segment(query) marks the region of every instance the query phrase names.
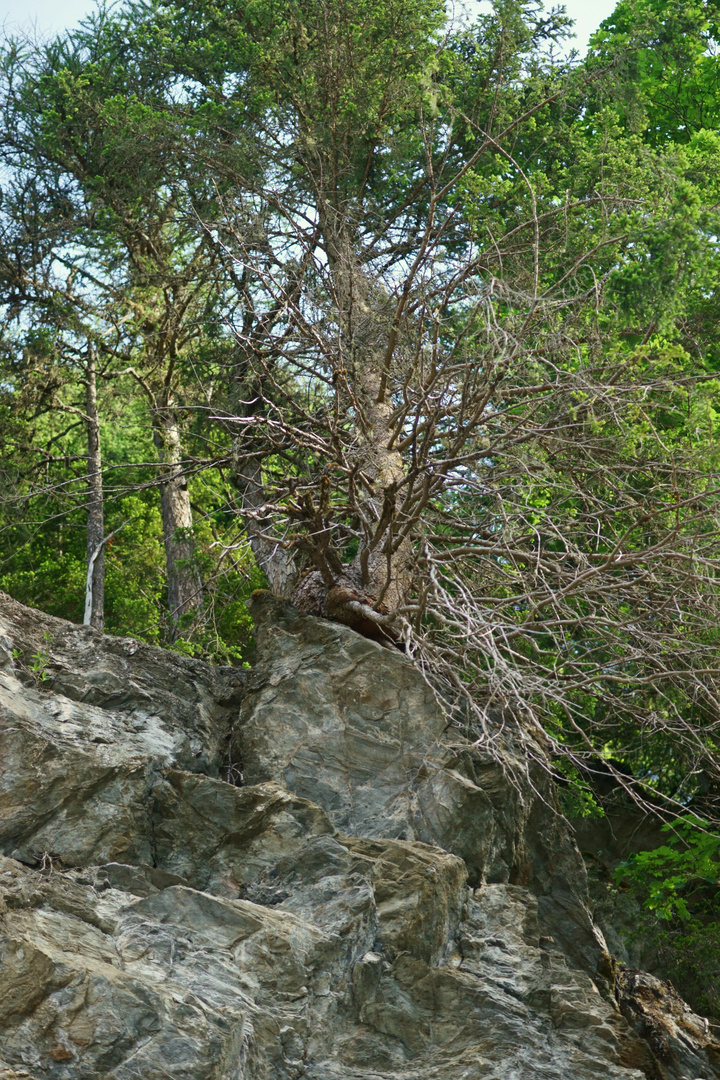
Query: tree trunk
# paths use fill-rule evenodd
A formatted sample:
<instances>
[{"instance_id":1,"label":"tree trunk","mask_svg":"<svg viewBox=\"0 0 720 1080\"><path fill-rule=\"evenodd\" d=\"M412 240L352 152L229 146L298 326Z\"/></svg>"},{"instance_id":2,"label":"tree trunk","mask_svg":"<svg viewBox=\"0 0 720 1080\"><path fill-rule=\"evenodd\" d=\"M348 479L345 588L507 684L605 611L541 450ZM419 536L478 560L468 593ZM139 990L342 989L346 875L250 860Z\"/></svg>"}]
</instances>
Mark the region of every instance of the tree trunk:
<instances>
[{"instance_id":1,"label":"tree trunk","mask_svg":"<svg viewBox=\"0 0 720 1080\"><path fill-rule=\"evenodd\" d=\"M202 582L194 560L194 545L192 512L187 482L181 465L182 451L179 426L171 407L156 410L153 420L154 440L165 467L161 489L161 507L168 580L168 603L172 627L171 635L174 640L178 632L178 622L183 615L199 607L202 602Z\"/></svg>"},{"instance_id":2,"label":"tree trunk","mask_svg":"<svg viewBox=\"0 0 720 1080\"><path fill-rule=\"evenodd\" d=\"M271 531L272 517L261 510L266 502L261 473L261 460L253 457L245 458L237 456L233 470L233 483L241 497L242 515L248 539L257 564L266 575L271 590L275 595L288 599L292 597L298 571L293 553L282 547L280 541L274 538Z\"/></svg>"},{"instance_id":3,"label":"tree trunk","mask_svg":"<svg viewBox=\"0 0 720 1080\"><path fill-rule=\"evenodd\" d=\"M105 581L104 518L101 445L97 399L95 350L90 345L86 373L86 424L88 451L87 574L84 623L102 631L104 627L104 587Z\"/></svg>"},{"instance_id":4,"label":"tree trunk","mask_svg":"<svg viewBox=\"0 0 720 1080\"><path fill-rule=\"evenodd\" d=\"M366 357L366 365L356 375L358 394L364 416L364 429L361 435L364 471L375 487L374 509L377 522L385 521L385 530L376 546L371 550L362 544L352 569L360 575L361 580L371 597L382 601L389 610L394 610L406 603L409 585L410 541L406 537L394 551L396 502L402 500L402 492L398 493L406 474L401 454L390 446L393 432L391 428L392 402L383 393L379 356Z\"/></svg>"},{"instance_id":5,"label":"tree trunk","mask_svg":"<svg viewBox=\"0 0 720 1080\"><path fill-rule=\"evenodd\" d=\"M348 395L341 403L341 415L352 409L356 433L355 463L363 477L356 494L356 506L363 525L357 555L350 564L342 564L330 545L320 548L321 528L315 528L316 548L311 554L317 567L299 582L292 600L305 613L327 616L383 643L396 643L400 633L392 615L407 602L410 585L411 542L408 536L400 540L398 516L406 473L402 455L393 445L393 403L385 386L384 368L390 335L388 298L374 289L356 255L343 215L324 205L320 214L338 323L343 336L337 359L336 393Z\"/></svg>"},{"instance_id":6,"label":"tree trunk","mask_svg":"<svg viewBox=\"0 0 720 1080\"><path fill-rule=\"evenodd\" d=\"M343 215L326 207L321 215L324 236L340 323L345 341L346 376L352 388L362 471L372 484L373 493L366 498L369 515L378 524L375 537L361 541L357 557L348 569L348 578L358 582L370 599L382 603L390 612L405 603L409 586L410 541L406 539L396 548L396 500L403 500L398 492L406 476L402 455L392 445L392 425L393 404L386 390L383 369L389 338L388 311L383 309L388 299L374 290L357 258L351 238L346 232Z\"/></svg>"}]
</instances>

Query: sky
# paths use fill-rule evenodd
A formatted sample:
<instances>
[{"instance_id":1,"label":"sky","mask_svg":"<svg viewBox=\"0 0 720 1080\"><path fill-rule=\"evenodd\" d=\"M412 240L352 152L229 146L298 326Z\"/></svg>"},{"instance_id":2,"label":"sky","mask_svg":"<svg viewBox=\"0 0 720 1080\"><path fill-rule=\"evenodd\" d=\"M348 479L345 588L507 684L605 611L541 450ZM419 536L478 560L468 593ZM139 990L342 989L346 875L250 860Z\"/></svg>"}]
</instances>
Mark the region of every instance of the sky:
<instances>
[{"instance_id":1,"label":"sky","mask_svg":"<svg viewBox=\"0 0 720 1080\"><path fill-rule=\"evenodd\" d=\"M592 33L598 28L599 24L611 14L616 5L616 0L566 0L565 6L568 13L574 20L576 37L575 46L584 50Z\"/></svg>"},{"instance_id":2,"label":"sky","mask_svg":"<svg viewBox=\"0 0 720 1080\"><path fill-rule=\"evenodd\" d=\"M8 31L36 28L45 33L57 32L76 23L95 6L93 0L0 0L0 23ZM566 0L565 5L569 15L576 21L576 47L584 50L590 35L614 9L616 0Z\"/></svg>"}]
</instances>

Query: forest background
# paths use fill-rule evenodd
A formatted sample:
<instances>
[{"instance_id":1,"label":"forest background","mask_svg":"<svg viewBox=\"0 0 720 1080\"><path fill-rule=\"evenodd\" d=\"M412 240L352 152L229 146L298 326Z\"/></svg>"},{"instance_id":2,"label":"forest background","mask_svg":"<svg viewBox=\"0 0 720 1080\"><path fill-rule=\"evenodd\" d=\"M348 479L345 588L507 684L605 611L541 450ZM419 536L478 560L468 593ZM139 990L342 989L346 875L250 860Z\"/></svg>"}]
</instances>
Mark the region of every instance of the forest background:
<instances>
[{"instance_id":1,"label":"forest background","mask_svg":"<svg viewBox=\"0 0 720 1080\"><path fill-rule=\"evenodd\" d=\"M2 46L0 205L0 589L47 612L220 663L249 664L253 641L244 600L255 587L269 585L308 612L338 619L414 657L433 677L461 733L500 757L523 729L541 742L573 815L601 817L618 798L672 827L667 843L621 866L617 880L656 920L647 928L664 965L706 1011L720 1010L720 758L718 411L720 271L720 2L621 0L582 56L568 48L571 20L530 0L500 0L466 16L431 0L255 0L237 5L154 1L100 9L77 28L39 42L9 35ZM22 660L42 677L41 654Z\"/></svg>"}]
</instances>

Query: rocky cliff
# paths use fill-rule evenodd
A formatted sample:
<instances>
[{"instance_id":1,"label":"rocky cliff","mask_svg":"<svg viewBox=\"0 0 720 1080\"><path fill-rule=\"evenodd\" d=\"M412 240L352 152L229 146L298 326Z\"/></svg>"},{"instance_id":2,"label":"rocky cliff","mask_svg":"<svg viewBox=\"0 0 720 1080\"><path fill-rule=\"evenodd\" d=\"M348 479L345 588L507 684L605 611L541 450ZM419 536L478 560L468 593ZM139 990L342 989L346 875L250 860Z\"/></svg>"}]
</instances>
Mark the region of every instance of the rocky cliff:
<instances>
[{"instance_id":1,"label":"rocky cliff","mask_svg":"<svg viewBox=\"0 0 720 1080\"><path fill-rule=\"evenodd\" d=\"M584 866L570 833L555 808L552 791L523 730L506 719L503 766L449 729L429 684L406 658L333 623L303 616L264 593L254 598L259 661L248 678L126 639L115 639L38 614L0 595L0 1080L297 1080L693 1080L720 1077L720 1048L709 1025L690 1011L668 986L643 973L619 971L588 914Z\"/></svg>"}]
</instances>

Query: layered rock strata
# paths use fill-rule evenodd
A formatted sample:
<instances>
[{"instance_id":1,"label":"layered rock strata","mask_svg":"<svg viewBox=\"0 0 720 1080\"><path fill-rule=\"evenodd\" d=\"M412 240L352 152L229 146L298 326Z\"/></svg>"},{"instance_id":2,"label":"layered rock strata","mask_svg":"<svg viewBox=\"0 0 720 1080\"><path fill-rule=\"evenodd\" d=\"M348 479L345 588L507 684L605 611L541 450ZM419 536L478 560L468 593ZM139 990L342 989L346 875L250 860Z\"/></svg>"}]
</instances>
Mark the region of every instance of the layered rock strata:
<instances>
[{"instance_id":1,"label":"layered rock strata","mask_svg":"<svg viewBox=\"0 0 720 1080\"><path fill-rule=\"evenodd\" d=\"M254 598L259 660L249 678L156 649L47 618L0 596L0 1080L537 1080L693 1080L720 1077L720 1051L709 1026L648 977L619 977L587 912L583 862L552 802L551 786L522 757L527 733L509 739L503 767L477 749L463 747L438 707L432 688L406 658L338 625L305 617L265 594ZM649 1038L650 1008L637 1003L658 991Z\"/></svg>"}]
</instances>

